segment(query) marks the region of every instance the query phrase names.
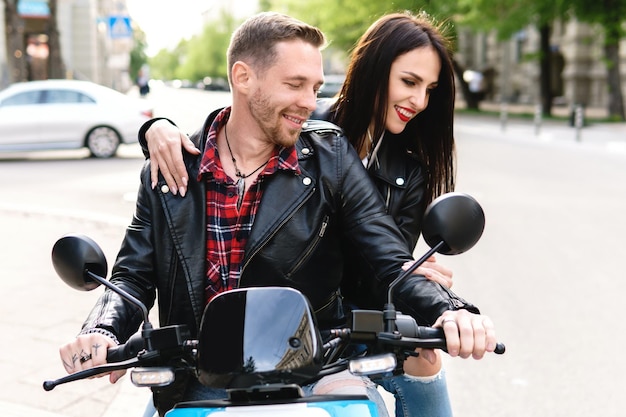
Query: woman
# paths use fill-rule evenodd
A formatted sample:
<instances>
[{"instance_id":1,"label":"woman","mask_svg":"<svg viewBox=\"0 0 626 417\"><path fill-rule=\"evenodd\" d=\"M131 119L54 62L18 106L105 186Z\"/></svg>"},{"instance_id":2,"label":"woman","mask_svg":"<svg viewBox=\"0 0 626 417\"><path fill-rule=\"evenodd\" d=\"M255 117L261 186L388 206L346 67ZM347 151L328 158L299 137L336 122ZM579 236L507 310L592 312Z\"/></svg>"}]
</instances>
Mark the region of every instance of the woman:
<instances>
[{"instance_id":1,"label":"woman","mask_svg":"<svg viewBox=\"0 0 626 417\"><path fill-rule=\"evenodd\" d=\"M320 102L312 118L325 118L341 126L361 158L385 201L386 207L404 236L408 249L413 250L421 232L421 222L426 206L439 195L454 189L454 155L453 118L455 92L453 69L446 39L437 25L424 14L395 13L384 16L375 22L360 39L352 53L344 84L334 100ZM405 374L377 381L396 397L396 415L406 417L427 416L431 417L452 415L439 351L423 351L416 357L411 357L405 363ZM181 170L180 141L188 152L197 153L194 146L170 122L158 121L145 132L153 164L153 186L160 168L172 192L185 194L187 181L185 171ZM353 255L345 270L348 283L343 289L346 300L362 308L375 307L368 289L361 286L358 277L368 273L367 263ZM422 272L426 277L449 287L452 283L452 273L433 259L423 265ZM352 253L348 247L345 253Z\"/></svg>"}]
</instances>

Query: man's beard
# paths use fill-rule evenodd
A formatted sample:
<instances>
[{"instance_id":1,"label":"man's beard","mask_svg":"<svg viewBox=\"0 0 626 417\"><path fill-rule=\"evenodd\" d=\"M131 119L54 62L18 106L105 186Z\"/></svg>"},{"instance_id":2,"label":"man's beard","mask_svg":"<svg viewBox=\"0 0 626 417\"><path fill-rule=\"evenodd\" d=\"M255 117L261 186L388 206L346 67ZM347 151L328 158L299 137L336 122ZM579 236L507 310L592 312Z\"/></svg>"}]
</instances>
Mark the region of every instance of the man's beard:
<instances>
[{"instance_id":1,"label":"man's beard","mask_svg":"<svg viewBox=\"0 0 626 417\"><path fill-rule=\"evenodd\" d=\"M269 96L264 94L259 88L252 96L248 106L252 116L258 124L265 135L267 140L283 147L291 147L297 142L302 128L290 129L286 132L282 125L282 117L276 106L273 106ZM302 118L307 119L308 115Z\"/></svg>"}]
</instances>

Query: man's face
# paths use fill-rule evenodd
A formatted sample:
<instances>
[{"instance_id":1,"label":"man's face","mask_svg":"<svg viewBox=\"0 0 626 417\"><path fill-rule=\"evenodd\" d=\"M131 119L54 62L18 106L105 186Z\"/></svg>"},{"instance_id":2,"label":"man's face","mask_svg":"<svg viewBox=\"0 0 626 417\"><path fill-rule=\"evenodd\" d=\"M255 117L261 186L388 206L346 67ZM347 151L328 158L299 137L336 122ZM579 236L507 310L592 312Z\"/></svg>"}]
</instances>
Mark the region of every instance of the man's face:
<instances>
[{"instance_id":1,"label":"man's face","mask_svg":"<svg viewBox=\"0 0 626 417\"><path fill-rule=\"evenodd\" d=\"M322 56L320 50L311 44L298 40L278 43L276 46L277 58L273 65L261 74L257 73L251 91L250 99L248 104L251 115L256 120L267 140L275 144L286 147L293 146L297 140L302 128L302 123L308 119L316 105L317 92L323 82L323 75Z\"/></svg>"}]
</instances>

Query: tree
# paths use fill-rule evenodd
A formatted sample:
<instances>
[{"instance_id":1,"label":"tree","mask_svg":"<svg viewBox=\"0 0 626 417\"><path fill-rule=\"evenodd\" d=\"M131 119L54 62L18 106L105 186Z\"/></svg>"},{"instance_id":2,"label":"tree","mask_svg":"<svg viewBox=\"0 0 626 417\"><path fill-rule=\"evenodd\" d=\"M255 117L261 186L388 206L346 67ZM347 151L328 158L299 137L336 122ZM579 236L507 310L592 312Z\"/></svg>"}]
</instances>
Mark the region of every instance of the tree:
<instances>
[{"instance_id":1,"label":"tree","mask_svg":"<svg viewBox=\"0 0 626 417\"><path fill-rule=\"evenodd\" d=\"M25 36L25 21L19 16L17 8L18 0L5 0L5 31L8 55L8 64L10 71L9 82L13 83L28 80L28 65L26 53ZM57 14L57 0L49 0L48 5L50 13L46 23L46 34L48 37L48 48L49 52L47 73L49 78L65 78L65 68L62 58L57 22L56 18Z\"/></svg>"},{"instance_id":2,"label":"tree","mask_svg":"<svg viewBox=\"0 0 626 417\"><path fill-rule=\"evenodd\" d=\"M458 23L478 30L487 31L491 30L495 31L501 40L508 39L515 33L528 26L536 26L540 36L540 47L539 52L536 56L539 64L539 82L542 113L547 117L551 116L554 94L551 75L552 71L552 55L550 40L554 20L566 17L569 5L563 0L529 0L525 2L520 2L516 0L459 0L461 14Z\"/></svg>"},{"instance_id":3,"label":"tree","mask_svg":"<svg viewBox=\"0 0 626 417\"><path fill-rule=\"evenodd\" d=\"M28 80L28 70L25 51L24 36L24 21L18 16L17 7L18 0L4 0L5 9L4 13L5 19L5 28L7 57L9 70L9 83L24 81Z\"/></svg>"},{"instance_id":4,"label":"tree","mask_svg":"<svg viewBox=\"0 0 626 417\"><path fill-rule=\"evenodd\" d=\"M176 78L175 74L180 62L180 42L178 46L173 52L166 49L161 49L155 56L148 58L151 73L151 77L155 79L170 80Z\"/></svg>"},{"instance_id":5,"label":"tree","mask_svg":"<svg viewBox=\"0 0 626 417\"><path fill-rule=\"evenodd\" d=\"M332 0L320 0L305 2L298 0L266 0L267 6L287 13L319 27L325 32L331 43L330 48L343 51L346 57L358 39L375 20L385 14L407 10L416 13L423 11L428 13L439 24L445 35L449 37L452 43L451 48L454 53L456 39L455 24L470 6L462 0L439 2L424 0L344 0L340 1ZM454 68L460 88L468 108L478 109L479 99L471 93L468 84L463 78L464 67L453 57Z\"/></svg>"},{"instance_id":6,"label":"tree","mask_svg":"<svg viewBox=\"0 0 626 417\"><path fill-rule=\"evenodd\" d=\"M600 0L596 1L580 0L571 1L573 10L577 18L581 21L600 25L604 31L603 44L604 53L608 76L607 83L609 100L608 105L608 111L609 117L619 120L626 120L625 115L623 96L621 87L620 56L620 41L624 36L623 17L626 12L626 0Z\"/></svg>"},{"instance_id":7,"label":"tree","mask_svg":"<svg viewBox=\"0 0 626 417\"><path fill-rule=\"evenodd\" d=\"M142 67L148 63L148 58L145 51L146 51L147 44L145 32L144 32L138 27L133 27L133 48L130 52L130 56L129 73L133 79L138 75L139 71Z\"/></svg>"},{"instance_id":8,"label":"tree","mask_svg":"<svg viewBox=\"0 0 626 417\"><path fill-rule=\"evenodd\" d=\"M176 71L176 78L198 81L202 80L206 77L217 77L225 79L227 75L226 51L229 43L231 34L236 24L232 15L222 10L219 18L207 23L204 27L202 33L198 36L193 36L188 42L186 46L186 52L181 58L180 64Z\"/></svg>"},{"instance_id":9,"label":"tree","mask_svg":"<svg viewBox=\"0 0 626 417\"><path fill-rule=\"evenodd\" d=\"M57 0L48 0L50 15L47 21L47 29L49 54L48 59L48 77L54 79L61 79L66 77L66 70L65 65L62 59L61 48L57 20Z\"/></svg>"}]
</instances>

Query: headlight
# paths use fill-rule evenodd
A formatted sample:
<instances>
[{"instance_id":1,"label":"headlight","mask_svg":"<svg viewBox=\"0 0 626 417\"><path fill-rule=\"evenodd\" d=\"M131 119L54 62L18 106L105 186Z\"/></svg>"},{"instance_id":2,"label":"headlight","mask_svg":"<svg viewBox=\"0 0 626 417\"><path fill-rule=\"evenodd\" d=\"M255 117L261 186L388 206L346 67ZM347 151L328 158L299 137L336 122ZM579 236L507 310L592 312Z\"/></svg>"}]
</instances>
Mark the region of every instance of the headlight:
<instances>
[{"instance_id":1,"label":"headlight","mask_svg":"<svg viewBox=\"0 0 626 417\"><path fill-rule=\"evenodd\" d=\"M390 372L394 370L397 364L396 358L392 353L361 358L359 359L351 360L349 364L349 371L355 375L367 375Z\"/></svg>"},{"instance_id":2,"label":"headlight","mask_svg":"<svg viewBox=\"0 0 626 417\"><path fill-rule=\"evenodd\" d=\"M149 368L134 368L131 372L131 382L138 387L155 387L166 386L170 384L174 381L175 377L174 371L170 368L164 367L151 367Z\"/></svg>"}]
</instances>

